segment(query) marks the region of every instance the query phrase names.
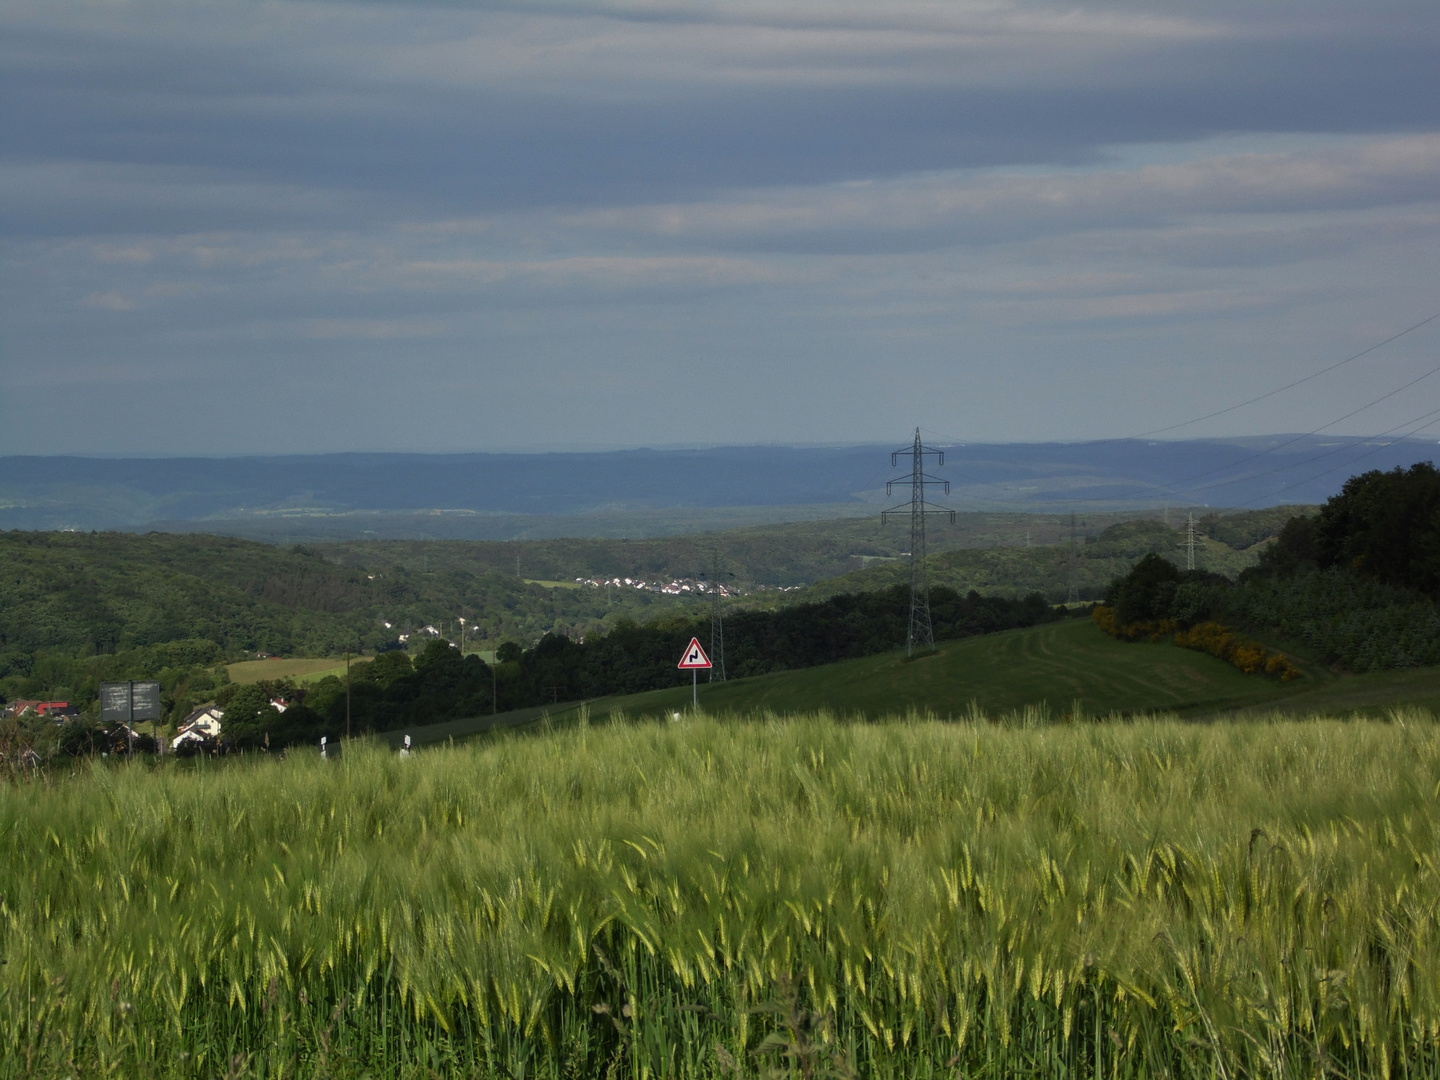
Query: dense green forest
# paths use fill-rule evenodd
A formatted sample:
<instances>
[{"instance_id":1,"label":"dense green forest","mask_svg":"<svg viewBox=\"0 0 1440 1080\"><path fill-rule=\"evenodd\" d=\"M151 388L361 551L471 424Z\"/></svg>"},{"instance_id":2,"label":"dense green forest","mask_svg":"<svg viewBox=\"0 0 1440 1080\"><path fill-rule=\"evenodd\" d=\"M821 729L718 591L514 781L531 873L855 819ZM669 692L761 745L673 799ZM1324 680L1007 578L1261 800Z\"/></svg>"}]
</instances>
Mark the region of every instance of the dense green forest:
<instances>
[{"instance_id":1,"label":"dense green forest","mask_svg":"<svg viewBox=\"0 0 1440 1080\"><path fill-rule=\"evenodd\" d=\"M431 624L454 632L459 615L483 629L487 638L532 641L549 631L581 635L621 618L643 619L686 600L631 589L614 591L546 588L504 575L452 565L426 570L389 562L381 551L367 567L340 564L336 553L302 546L279 548L255 542L199 535L38 533L0 532L0 693L9 679L29 677L63 659L130 652L170 641L201 639L213 642L224 656L234 659L246 654L337 656L347 649L372 652L395 643L401 634ZM52 691L57 683L14 688L11 697Z\"/></svg>"},{"instance_id":2,"label":"dense green forest","mask_svg":"<svg viewBox=\"0 0 1440 1080\"><path fill-rule=\"evenodd\" d=\"M1406 470L1374 471L1353 477L1316 513L1291 517L1277 537L1236 580L1202 569L1181 572L1172 562L1150 554L1110 585L1105 596L1106 608L1113 613L1112 628L1129 636L1162 636L1206 625L1237 628L1291 642L1324 663L1357 673L1440 663L1440 471L1427 462Z\"/></svg>"}]
</instances>

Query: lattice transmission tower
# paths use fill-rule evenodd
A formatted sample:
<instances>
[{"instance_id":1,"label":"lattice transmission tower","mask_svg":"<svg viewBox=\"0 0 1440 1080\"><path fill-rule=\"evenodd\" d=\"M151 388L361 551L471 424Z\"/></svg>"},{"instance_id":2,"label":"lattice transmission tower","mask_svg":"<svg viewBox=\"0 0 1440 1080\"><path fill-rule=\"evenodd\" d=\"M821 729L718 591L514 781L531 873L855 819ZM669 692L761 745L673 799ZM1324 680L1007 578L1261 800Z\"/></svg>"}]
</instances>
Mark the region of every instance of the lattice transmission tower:
<instances>
[{"instance_id":1,"label":"lattice transmission tower","mask_svg":"<svg viewBox=\"0 0 1440 1080\"><path fill-rule=\"evenodd\" d=\"M1078 603L1079 567L1080 563L1076 515L1072 512L1070 516L1070 550L1068 562L1068 577L1067 604Z\"/></svg>"},{"instance_id":2,"label":"lattice transmission tower","mask_svg":"<svg viewBox=\"0 0 1440 1080\"><path fill-rule=\"evenodd\" d=\"M720 569L718 551L712 554L712 567L709 577L709 589L711 601L711 624L709 657L712 663L708 675L709 681L726 681L724 653L723 618L721 603L723 578L733 579L737 575Z\"/></svg>"},{"instance_id":3,"label":"lattice transmission tower","mask_svg":"<svg viewBox=\"0 0 1440 1080\"><path fill-rule=\"evenodd\" d=\"M929 502L925 497L925 485L941 485L945 494L950 494L949 482L924 472L924 460L927 455L936 458L936 466L944 466L944 452L923 446L917 427L912 446L891 453L892 467L897 466L901 457L910 457L910 473L887 481L886 490L888 496L895 486L910 486L911 496L908 506L903 503L882 512L881 523L885 524L889 516L908 510L910 518L910 554L911 580L910 615L907 636L907 657L913 657L917 650L933 651L935 647L930 611L926 559L926 516L933 514L946 514L953 525L956 518L955 511Z\"/></svg>"}]
</instances>

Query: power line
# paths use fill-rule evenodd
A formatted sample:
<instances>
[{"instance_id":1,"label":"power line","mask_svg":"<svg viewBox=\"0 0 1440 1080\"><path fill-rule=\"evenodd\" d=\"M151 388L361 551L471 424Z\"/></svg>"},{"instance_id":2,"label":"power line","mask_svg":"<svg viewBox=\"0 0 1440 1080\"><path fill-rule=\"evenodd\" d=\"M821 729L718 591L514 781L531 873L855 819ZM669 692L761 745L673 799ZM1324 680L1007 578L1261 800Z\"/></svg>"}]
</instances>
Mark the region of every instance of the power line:
<instances>
[{"instance_id":1,"label":"power line","mask_svg":"<svg viewBox=\"0 0 1440 1080\"><path fill-rule=\"evenodd\" d=\"M1308 432L1300 434L1231 462L1169 482L1153 485L1134 485L1136 491L1149 491L1162 490L1174 495L1183 495L1181 488L1194 482L1216 474L1234 469L1249 462L1267 456L1305 439L1310 438L1397 395L1440 372L1439 364L1406 383ZM1190 489L1190 494L1239 482L1244 479L1255 479L1251 476L1228 478ZM1093 444L1119 440L1096 440ZM1295 467L1291 464L1281 467L1286 469ZM1084 503L1096 500L1077 500ZM1270 473L1260 473L1261 477ZM1399 430L1393 427L1390 431Z\"/></svg>"},{"instance_id":2,"label":"power line","mask_svg":"<svg viewBox=\"0 0 1440 1080\"><path fill-rule=\"evenodd\" d=\"M1440 423L1440 416L1436 416L1440 410L1436 410L1428 415L1437 417L1399 438L1372 448L1342 464L1330 467L1303 479L1292 481L1279 487L1276 491L1283 491L1320 478L1343 468L1352 467L1356 462L1388 448L1404 438L1408 438ZM1251 506L1267 496L1263 496L1238 504L1242 507ZM1309 461L1317 460L1324 455L1319 455ZM1418 419L1425 419L1425 416Z\"/></svg>"},{"instance_id":3,"label":"power line","mask_svg":"<svg viewBox=\"0 0 1440 1080\"><path fill-rule=\"evenodd\" d=\"M1411 381L1309 432L1294 437L1238 460L1182 479L1163 486L1168 488L1173 492L1179 486L1246 463L1275 452L1306 438L1312 437L1396 395L1426 379L1440 372L1440 364ZM1197 490L1204 490L1208 487L1224 485L1211 484Z\"/></svg>"},{"instance_id":4,"label":"power line","mask_svg":"<svg viewBox=\"0 0 1440 1080\"><path fill-rule=\"evenodd\" d=\"M1145 438L1186 427L1242 408L1270 398L1320 377L1362 358L1439 319L1440 312L1436 312L1377 343L1309 375L1243 401L1189 420L1114 439L1090 440L1091 445ZM1312 437L1398 394L1440 371L1439 366L1396 389L1313 430L1232 462L1177 480L1143 489L1152 491L1156 487L1178 494L1176 489L1182 485L1228 470L1276 452L1303 439ZM926 429L931 434L963 446L963 440L942 432ZM1204 485L1198 491L1237 482L1239 478ZM986 501L983 497L964 492L956 492L958 496L976 501Z\"/></svg>"},{"instance_id":5,"label":"power line","mask_svg":"<svg viewBox=\"0 0 1440 1080\"><path fill-rule=\"evenodd\" d=\"M1144 438L1185 427L1228 413L1269 398L1320 377L1378 350L1383 347L1440 318L1440 311L1370 347L1325 368L1280 387L1225 408L1182 422L1125 437L1131 439Z\"/></svg>"},{"instance_id":6,"label":"power line","mask_svg":"<svg viewBox=\"0 0 1440 1080\"><path fill-rule=\"evenodd\" d=\"M1249 480L1254 480L1307 465L1331 456L1356 449L1356 443L1336 447L1297 461L1291 462L1263 471L1216 481L1199 487L1195 491L1203 491ZM1435 409L1391 428L1368 437L1358 445L1363 446L1440 414L1440 409ZM1352 461L1360 460L1432 425L1426 424L1381 446L1371 448L1356 456ZM1335 469L1328 469L1317 475L1323 475ZM1294 485L1286 484L1281 489ZM1334 468L1347 467L1343 465Z\"/></svg>"},{"instance_id":7,"label":"power line","mask_svg":"<svg viewBox=\"0 0 1440 1080\"><path fill-rule=\"evenodd\" d=\"M1427 325L1440 319L1440 312L1436 312L1377 343L1322 369L1279 387L1237 403L1188 420L1143 432L1108 439L1088 440L1091 444L1124 441L1144 438L1185 427L1229 413L1272 397L1318 378L1362 358ZM963 445L964 440L944 432L926 428L929 434L948 441L953 445Z\"/></svg>"}]
</instances>

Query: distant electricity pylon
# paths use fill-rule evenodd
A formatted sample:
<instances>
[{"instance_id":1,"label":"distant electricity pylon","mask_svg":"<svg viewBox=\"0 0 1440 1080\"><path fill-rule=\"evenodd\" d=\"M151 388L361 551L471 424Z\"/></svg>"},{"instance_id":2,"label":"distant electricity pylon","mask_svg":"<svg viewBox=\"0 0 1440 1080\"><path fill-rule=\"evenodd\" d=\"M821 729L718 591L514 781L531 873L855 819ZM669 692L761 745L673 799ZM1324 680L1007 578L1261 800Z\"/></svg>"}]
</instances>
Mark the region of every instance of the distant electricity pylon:
<instances>
[{"instance_id":1,"label":"distant electricity pylon","mask_svg":"<svg viewBox=\"0 0 1440 1080\"><path fill-rule=\"evenodd\" d=\"M711 620L710 647L709 655L712 664L708 674L709 681L726 681L724 653L723 620L721 605L721 585L722 577L734 578L735 574L721 571L719 565L719 554L717 550L712 556L712 569L710 574Z\"/></svg>"},{"instance_id":2,"label":"distant electricity pylon","mask_svg":"<svg viewBox=\"0 0 1440 1080\"><path fill-rule=\"evenodd\" d=\"M1185 542L1186 554L1186 570L1196 570L1196 538L1194 513L1190 511L1187 515L1187 537Z\"/></svg>"},{"instance_id":3,"label":"distant electricity pylon","mask_svg":"<svg viewBox=\"0 0 1440 1080\"><path fill-rule=\"evenodd\" d=\"M1067 599L1067 603L1078 603L1079 599L1078 578L1080 561L1077 534L1077 526L1076 515L1072 512L1070 516L1070 549Z\"/></svg>"},{"instance_id":4,"label":"distant electricity pylon","mask_svg":"<svg viewBox=\"0 0 1440 1080\"><path fill-rule=\"evenodd\" d=\"M951 523L956 521L955 511L928 502L925 497L925 484L942 485L944 493L949 494L949 482L927 474L924 470L924 456L935 456L937 467L944 464L944 452L923 446L918 427L911 447L893 452L891 456L892 467L897 466L900 457L907 456L912 460L910 474L887 481L886 494L890 495L894 486L910 486L911 494L908 509L910 517L911 596L909 625L907 633L907 657L913 657L917 650L934 651L935 647L930 611L926 565L926 544L925 519L928 514L947 514ZM908 508L903 503L882 512L881 523L885 524L889 516Z\"/></svg>"}]
</instances>

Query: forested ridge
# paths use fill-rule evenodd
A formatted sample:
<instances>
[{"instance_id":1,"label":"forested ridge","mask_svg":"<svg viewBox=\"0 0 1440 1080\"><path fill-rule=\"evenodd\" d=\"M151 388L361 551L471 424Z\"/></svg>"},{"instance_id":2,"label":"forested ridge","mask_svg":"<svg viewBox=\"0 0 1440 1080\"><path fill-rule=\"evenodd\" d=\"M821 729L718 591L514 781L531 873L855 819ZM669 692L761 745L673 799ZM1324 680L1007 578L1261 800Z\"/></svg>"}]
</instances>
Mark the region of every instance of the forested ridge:
<instances>
[{"instance_id":1,"label":"forested ridge","mask_svg":"<svg viewBox=\"0 0 1440 1080\"><path fill-rule=\"evenodd\" d=\"M382 551L368 566L341 563L336 553L305 546L277 547L257 542L202 535L0 532L0 678L28 674L37 653L84 657L128 651L175 640L209 639L230 659L253 653L324 656L351 650L372 652L394 643L401 632L431 623L452 624L458 615L482 625L490 636L531 642L550 630L580 636L620 617L646 618L653 609L674 605L667 597L630 590L607 597L603 590L546 589L503 574L451 565L431 571L384 560Z\"/></svg>"},{"instance_id":2,"label":"forested ridge","mask_svg":"<svg viewBox=\"0 0 1440 1080\"><path fill-rule=\"evenodd\" d=\"M1352 477L1317 513L1293 516L1251 567L1233 580L1205 569L1181 570L1171 561L1150 553L1110 585L1096 620L1113 633L1134 639L1174 637L1181 642L1219 641L1222 632L1250 632L1277 639L1327 665L1355 673L1440 664L1440 470L1428 462L1405 469L1369 472ZM1244 656L1253 665L1257 646L1251 644Z\"/></svg>"},{"instance_id":3,"label":"forested ridge","mask_svg":"<svg viewBox=\"0 0 1440 1080\"><path fill-rule=\"evenodd\" d=\"M351 717L364 729L380 729L672 685L677 651L692 634L709 642L709 604L702 596L669 597L633 589L545 588L486 567L496 545L380 543L280 547L208 535L41 533L0 533L0 696L70 699L93 712L100 681L158 677L169 720L215 698L255 710L256 730L285 742L288 731L332 730L339 721L336 684L263 686L264 692L307 701L281 726L252 692L227 686L224 662L255 654L337 656L348 650L382 657L357 671L351 693ZM1130 517L1069 545L951 550L933 558L935 636L942 639L1029 625L1054 616L1047 601L1062 599L1072 576L1086 597L1149 551L1174 555L1182 533L1161 521ZM895 649L903 643L908 604L903 563L889 563L791 592L756 592L726 603L726 665L732 678L807 666ZM544 553L574 569L627 559L646 567L699 561L699 540L646 542L630 547L586 540L510 547L526 559ZM1255 563L1259 546L1285 519L1274 510L1207 521L1251 548L1242 552L1213 540L1206 555L1234 569ZM745 530L746 558L757 559L783 531ZM444 638L424 649L417 638L399 652L399 634L426 625L437 626ZM468 642L469 656L449 647L462 612L482 637ZM1015 523L981 515L966 526L971 537ZM473 653L508 641L494 670ZM835 554L844 541L832 538L814 550ZM858 539L855 523L836 523L849 541ZM483 547L477 570L465 555Z\"/></svg>"},{"instance_id":4,"label":"forested ridge","mask_svg":"<svg viewBox=\"0 0 1440 1080\"><path fill-rule=\"evenodd\" d=\"M897 536L884 536L877 523L835 522L692 537L627 542L578 540L508 544L406 541L282 546L209 535L43 532L0 532L0 678L29 674L38 654L85 657L123 652L169 641L212 640L227 658L256 653L325 656L351 649L372 653L407 631L432 623L453 632L455 617L466 616L485 648L505 639L531 644L548 631L579 638L697 602L629 588L545 589L516 576L516 559L524 577L709 575L720 551L722 580L742 589L744 607L777 608L839 594L876 591L906 580L903 559L825 580L790 594L760 591L759 586L797 579L801 572L832 572L893 549ZM958 591L1019 597L1039 591L1055 602L1065 598L1071 575L1071 554L1057 519L980 514L938 534L931 578ZM1081 540L1076 576L1082 597L1099 597L1107 582L1148 551L1174 551L1181 533L1153 519L1120 520ZM1205 522L1213 530L1247 528L1263 539L1285 520L1265 511ZM1207 561L1233 573L1254 561L1253 552L1238 552L1216 541L1206 551ZM1022 546L1032 532L1037 546Z\"/></svg>"},{"instance_id":5,"label":"forested ridge","mask_svg":"<svg viewBox=\"0 0 1440 1080\"><path fill-rule=\"evenodd\" d=\"M1153 553L1170 560L1182 559L1186 533L1183 514L1172 514L1170 524L1151 516L1115 519L1114 514L1079 520L1073 549L1063 521L1058 532L1043 533L1047 543L959 547L932 553L929 562L930 581L964 592L974 589L986 594L1019 597L1038 591L1056 603L1067 598L1072 582L1079 600L1098 601L1115 578L1124 574L1143 556ZM1198 555L1202 566L1231 578L1256 565L1263 550L1290 518L1310 508L1278 507L1255 511L1197 516ZM798 594L806 601L840 593L879 589L907 581L909 567L901 559L821 581ZM775 606L787 602L787 597L753 597L756 606ZM1039 519L1049 527L1050 519Z\"/></svg>"}]
</instances>

